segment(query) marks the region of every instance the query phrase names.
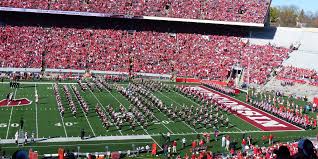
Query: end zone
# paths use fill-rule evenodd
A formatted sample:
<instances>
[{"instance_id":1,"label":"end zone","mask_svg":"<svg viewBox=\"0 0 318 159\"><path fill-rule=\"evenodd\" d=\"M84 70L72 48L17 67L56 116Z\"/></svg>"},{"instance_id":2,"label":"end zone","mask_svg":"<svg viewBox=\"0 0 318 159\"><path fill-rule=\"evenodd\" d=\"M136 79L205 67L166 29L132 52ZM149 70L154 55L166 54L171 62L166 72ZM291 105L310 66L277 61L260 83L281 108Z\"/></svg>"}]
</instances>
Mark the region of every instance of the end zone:
<instances>
[{"instance_id":1,"label":"end zone","mask_svg":"<svg viewBox=\"0 0 318 159\"><path fill-rule=\"evenodd\" d=\"M26 106L31 104L33 102L26 98L22 98L20 99L14 99L12 100L4 99L0 101L0 107L6 107L21 106Z\"/></svg>"},{"instance_id":2,"label":"end zone","mask_svg":"<svg viewBox=\"0 0 318 159\"><path fill-rule=\"evenodd\" d=\"M235 115L245 121L264 131L295 131L304 130L300 128L287 122L276 117L268 113L258 109L248 104L242 102L229 96L206 87L202 86L192 86L194 87L190 87L190 89L200 91L198 92L203 93L207 95L210 99L217 100L219 104L223 104L235 110L236 114Z\"/></svg>"}]
</instances>

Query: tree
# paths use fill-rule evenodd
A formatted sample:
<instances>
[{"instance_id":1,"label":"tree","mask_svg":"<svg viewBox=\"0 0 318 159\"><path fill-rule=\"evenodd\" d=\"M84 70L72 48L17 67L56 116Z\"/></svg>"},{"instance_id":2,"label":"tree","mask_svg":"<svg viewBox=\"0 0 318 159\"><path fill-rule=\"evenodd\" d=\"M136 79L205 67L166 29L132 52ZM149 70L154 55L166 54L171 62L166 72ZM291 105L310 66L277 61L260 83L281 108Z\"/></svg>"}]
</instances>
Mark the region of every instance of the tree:
<instances>
[{"instance_id":1,"label":"tree","mask_svg":"<svg viewBox=\"0 0 318 159\"><path fill-rule=\"evenodd\" d=\"M298 22L303 23L305 22L305 18L306 19L304 10L302 9L298 17Z\"/></svg>"},{"instance_id":2,"label":"tree","mask_svg":"<svg viewBox=\"0 0 318 159\"><path fill-rule=\"evenodd\" d=\"M279 23L281 26L290 27L295 27L296 25L298 14L298 8L294 6L284 6L286 7L281 7L280 10L279 19Z\"/></svg>"},{"instance_id":3,"label":"tree","mask_svg":"<svg viewBox=\"0 0 318 159\"><path fill-rule=\"evenodd\" d=\"M279 12L280 12L278 8L274 7L271 7L270 10L270 19L271 23L277 23L279 16Z\"/></svg>"}]
</instances>

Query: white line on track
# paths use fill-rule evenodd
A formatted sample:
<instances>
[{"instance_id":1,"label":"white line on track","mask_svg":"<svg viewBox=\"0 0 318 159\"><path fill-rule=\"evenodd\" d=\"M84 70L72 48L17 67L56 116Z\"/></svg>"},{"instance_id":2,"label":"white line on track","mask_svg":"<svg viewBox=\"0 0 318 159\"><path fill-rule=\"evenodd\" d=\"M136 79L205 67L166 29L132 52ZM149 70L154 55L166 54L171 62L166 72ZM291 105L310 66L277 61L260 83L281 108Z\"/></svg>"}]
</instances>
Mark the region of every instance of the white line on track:
<instances>
[{"instance_id":1,"label":"white line on track","mask_svg":"<svg viewBox=\"0 0 318 159\"><path fill-rule=\"evenodd\" d=\"M6 139L8 139L9 131L12 117L13 111L13 107L15 106L11 106L11 111L8 124L7 126L8 128L7 127ZM17 90L17 89L16 87L14 94L13 99L15 99ZM9 104L11 102L8 102L8 106Z\"/></svg>"},{"instance_id":2,"label":"white line on track","mask_svg":"<svg viewBox=\"0 0 318 159\"><path fill-rule=\"evenodd\" d=\"M62 123L64 129L65 135L67 137L68 137L65 125L64 120L60 112L59 113ZM54 84L52 84L52 89L54 86ZM59 88L58 87L58 89L59 89ZM56 102L57 102L57 101L56 100ZM46 108L45 109L46 111Z\"/></svg>"},{"instance_id":3,"label":"white line on track","mask_svg":"<svg viewBox=\"0 0 318 159\"><path fill-rule=\"evenodd\" d=\"M123 106L124 106L125 110L127 108L113 95L110 91L106 89L117 102ZM157 142L157 141L152 138L152 139L158 146L162 151L163 149ZM149 135L150 135L147 130L143 128L143 126L139 123L138 123L145 132ZM165 125L164 126L170 131ZM172 130L171 132L173 133Z\"/></svg>"},{"instance_id":4,"label":"white line on track","mask_svg":"<svg viewBox=\"0 0 318 159\"><path fill-rule=\"evenodd\" d=\"M76 98L79 105L87 121L92 132L95 137L96 135L91 125L90 121L89 121L87 116L82 107L79 101L79 100L75 94L74 90L75 92L75 90L71 89L73 88L70 88L72 91L75 97Z\"/></svg>"},{"instance_id":5,"label":"white line on track","mask_svg":"<svg viewBox=\"0 0 318 159\"><path fill-rule=\"evenodd\" d=\"M35 101L35 105L36 117L36 137L38 138L39 133L38 128L38 118L37 105L38 105ZM34 95L37 95L37 91L36 84L35 85L35 92L36 94Z\"/></svg>"}]
</instances>

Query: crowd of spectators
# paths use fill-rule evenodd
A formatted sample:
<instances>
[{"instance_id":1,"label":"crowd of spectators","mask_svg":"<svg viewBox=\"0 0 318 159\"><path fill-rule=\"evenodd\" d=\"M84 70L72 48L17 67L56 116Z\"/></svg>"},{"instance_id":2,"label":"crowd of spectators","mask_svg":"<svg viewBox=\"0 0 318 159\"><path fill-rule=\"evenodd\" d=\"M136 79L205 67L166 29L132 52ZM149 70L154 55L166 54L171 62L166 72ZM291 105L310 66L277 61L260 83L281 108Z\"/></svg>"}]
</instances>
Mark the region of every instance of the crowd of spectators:
<instances>
[{"instance_id":1,"label":"crowd of spectators","mask_svg":"<svg viewBox=\"0 0 318 159\"><path fill-rule=\"evenodd\" d=\"M43 62L46 68L60 69L95 70L107 71L128 72L131 63L133 72L145 73L168 74L184 77L192 77L204 79L226 80L231 67L235 64L239 63L243 68L248 68L249 76L245 76L244 81L261 84L265 82L267 77L274 68L280 66L283 61L288 57L290 50L285 48L280 48L269 45L251 45L239 37L219 35L207 35L183 33L174 34L170 33L149 31L141 31L133 32L125 30L99 29L50 28L24 26L20 27L16 26L4 26L0 31L0 67L33 68L41 68Z\"/></svg>"},{"instance_id":2,"label":"crowd of spectators","mask_svg":"<svg viewBox=\"0 0 318 159\"><path fill-rule=\"evenodd\" d=\"M269 0L233 0L229 1L221 0L194 0L190 1L178 0L162 0L164 1L156 0L108 0L104 1L100 0L43 0L39 1L31 0L0 0L0 6L3 7L29 8L34 9L56 10L69 11L96 12L101 13L106 13L120 15L147 16L170 17L176 18L199 19L222 21L249 22L254 23L263 23L270 4Z\"/></svg>"},{"instance_id":3,"label":"crowd of spectators","mask_svg":"<svg viewBox=\"0 0 318 159\"><path fill-rule=\"evenodd\" d=\"M296 80L310 79L314 79L318 80L318 72L315 71L315 70L299 68L291 66L286 66L281 68L283 69L278 73L278 77L289 79Z\"/></svg>"},{"instance_id":4,"label":"crowd of spectators","mask_svg":"<svg viewBox=\"0 0 318 159\"><path fill-rule=\"evenodd\" d=\"M291 66L284 66L278 73L277 78L284 81L291 83L299 83L304 84L308 82L309 84L318 86L318 72L314 70L309 69L299 68Z\"/></svg>"}]
</instances>

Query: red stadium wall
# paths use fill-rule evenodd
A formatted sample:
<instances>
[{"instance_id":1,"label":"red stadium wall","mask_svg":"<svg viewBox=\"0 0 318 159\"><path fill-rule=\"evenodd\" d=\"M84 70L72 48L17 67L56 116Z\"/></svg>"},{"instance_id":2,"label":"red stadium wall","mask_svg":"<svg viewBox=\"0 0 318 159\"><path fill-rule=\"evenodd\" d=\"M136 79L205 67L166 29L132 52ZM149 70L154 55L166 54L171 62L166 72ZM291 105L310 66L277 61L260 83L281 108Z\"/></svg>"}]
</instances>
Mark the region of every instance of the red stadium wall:
<instances>
[{"instance_id":1,"label":"red stadium wall","mask_svg":"<svg viewBox=\"0 0 318 159\"><path fill-rule=\"evenodd\" d=\"M176 80L176 82L181 83L201 83L201 80L193 78L187 78L177 77Z\"/></svg>"}]
</instances>

